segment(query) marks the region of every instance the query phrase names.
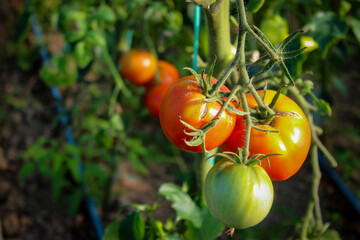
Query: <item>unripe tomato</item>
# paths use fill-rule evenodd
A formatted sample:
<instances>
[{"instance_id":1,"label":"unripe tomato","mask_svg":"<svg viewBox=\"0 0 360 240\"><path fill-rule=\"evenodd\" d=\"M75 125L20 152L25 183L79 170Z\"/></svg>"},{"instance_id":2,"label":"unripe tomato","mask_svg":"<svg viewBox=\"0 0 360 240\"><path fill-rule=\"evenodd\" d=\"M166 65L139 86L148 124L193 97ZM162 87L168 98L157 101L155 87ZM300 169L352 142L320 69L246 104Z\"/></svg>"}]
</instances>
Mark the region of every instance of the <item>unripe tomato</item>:
<instances>
[{"instance_id":1,"label":"unripe tomato","mask_svg":"<svg viewBox=\"0 0 360 240\"><path fill-rule=\"evenodd\" d=\"M120 61L120 71L121 75L128 79L129 81L138 86L142 85L150 81L154 77L156 70L157 65L157 61L153 54L143 50L136 50L134 49L122 55Z\"/></svg>"},{"instance_id":2,"label":"unripe tomato","mask_svg":"<svg viewBox=\"0 0 360 240\"><path fill-rule=\"evenodd\" d=\"M180 76L179 72L175 66L169 62L168 62L164 60L158 60L159 81L158 85L159 84L170 84L180 78ZM151 80L144 85L146 88L150 88L154 83L155 85L155 75Z\"/></svg>"},{"instance_id":3,"label":"unripe tomato","mask_svg":"<svg viewBox=\"0 0 360 240\"><path fill-rule=\"evenodd\" d=\"M272 154L280 154L278 155L269 157L270 166L265 159L260 164L269 175L272 180L284 180L294 175L299 170L306 158L309 151L311 140L311 136L310 127L306 116L298 105L292 100L285 95L281 94L274 108L276 116L269 124L263 125L255 125L259 128L266 130L274 130L280 132L265 132L257 130L253 128L251 130L250 143L249 147L250 155L261 154L267 155ZM222 146L222 151L231 151L235 152L239 148L243 148L245 144L246 119L242 116L238 116L236 122L235 128L228 140ZM276 92L272 90L267 90L264 101L266 104L270 104ZM246 95L249 108L255 108L258 106L255 100L251 94ZM260 97L264 91L258 91Z\"/></svg>"},{"instance_id":4,"label":"unripe tomato","mask_svg":"<svg viewBox=\"0 0 360 240\"><path fill-rule=\"evenodd\" d=\"M287 20L283 18L279 15L274 15L272 16L264 19L260 24L260 28L261 30L266 36L273 45L275 45L281 43L289 34L289 28Z\"/></svg>"},{"instance_id":5,"label":"unripe tomato","mask_svg":"<svg viewBox=\"0 0 360 240\"><path fill-rule=\"evenodd\" d=\"M202 146L188 146L185 141L188 141L192 138L184 133L184 125L180 121L180 119L197 129L199 129L211 120L216 118L222 107L220 103L215 101L211 102L206 101L205 96L200 86L196 81L194 76L187 76L176 81L169 87L164 96L160 106L160 123L164 133L169 140L176 146L187 151L198 152L202 152ZM235 125L235 114L231 113L226 110L220 117L219 120L215 126L205 134L205 147L207 151L215 148L222 144L230 135ZM230 91L224 86L220 89L223 91ZM216 82L216 78L212 78L212 83ZM188 133L192 130L186 128L185 128Z\"/></svg>"},{"instance_id":6,"label":"unripe tomato","mask_svg":"<svg viewBox=\"0 0 360 240\"><path fill-rule=\"evenodd\" d=\"M204 189L205 200L210 211L215 218L227 226L232 228L241 229L251 227L262 221L268 214L271 208L273 201L273 185L267 173L259 165L249 166L242 164L237 164L228 159L222 159L210 169L205 180Z\"/></svg>"},{"instance_id":7,"label":"unripe tomato","mask_svg":"<svg viewBox=\"0 0 360 240\"><path fill-rule=\"evenodd\" d=\"M161 101L165 93L171 84L172 83L169 83L165 84L160 84L153 87L148 91L145 97L145 104L147 108L152 116L159 119L159 114Z\"/></svg>"}]
</instances>

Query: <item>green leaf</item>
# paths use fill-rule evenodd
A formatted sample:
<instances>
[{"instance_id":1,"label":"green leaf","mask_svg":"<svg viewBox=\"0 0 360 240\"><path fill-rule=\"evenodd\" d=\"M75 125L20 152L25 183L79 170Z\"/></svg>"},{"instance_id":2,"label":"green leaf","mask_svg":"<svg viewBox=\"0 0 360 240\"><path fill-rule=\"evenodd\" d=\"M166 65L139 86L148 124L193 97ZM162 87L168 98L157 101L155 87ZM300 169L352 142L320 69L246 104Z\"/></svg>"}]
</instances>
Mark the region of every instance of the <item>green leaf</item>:
<instances>
[{"instance_id":1,"label":"green leaf","mask_svg":"<svg viewBox=\"0 0 360 240\"><path fill-rule=\"evenodd\" d=\"M190 221L195 227L200 228L202 223L202 217L200 209L190 197L190 196L182 191L180 187L172 183L165 183L159 187L159 194L163 196L168 200L173 202L172 207L176 212L178 217L182 219Z\"/></svg>"},{"instance_id":2,"label":"green leaf","mask_svg":"<svg viewBox=\"0 0 360 240\"><path fill-rule=\"evenodd\" d=\"M353 33L355 36L358 42L360 43L360 20L356 18L350 18L348 22L349 23Z\"/></svg>"},{"instance_id":3,"label":"green leaf","mask_svg":"<svg viewBox=\"0 0 360 240\"><path fill-rule=\"evenodd\" d=\"M211 214L206 205L203 206L202 213L203 221L200 228L195 227L191 222L187 222L188 229L186 233L186 239L191 240L213 240L220 236L221 235L224 228L224 225L214 218Z\"/></svg>"},{"instance_id":4,"label":"green leaf","mask_svg":"<svg viewBox=\"0 0 360 240\"><path fill-rule=\"evenodd\" d=\"M106 47L106 41L104 36L101 32L97 31L89 31L86 36L89 42L94 45L97 46L104 48Z\"/></svg>"},{"instance_id":5,"label":"green leaf","mask_svg":"<svg viewBox=\"0 0 360 240\"><path fill-rule=\"evenodd\" d=\"M19 177L21 181L25 180L27 178L35 172L35 167L33 162L28 161L24 163L21 168L19 173Z\"/></svg>"},{"instance_id":6,"label":"green leaf","mask_svg":"<svg viewBox=\"0 0 360 240\"><path fill-rule=\"evenodd\" d=\"M246 4L247 11L254 13L255 13L262 7L265 2L265 0L249 0L247 6Z\"/></svg>"},{"instance_id":7,"label":"green leaf","mask_svg":"<svg viewBox=\"0 0 360 240\"><path fill-rule=\"evenodd\" d=\"M322 57L325 58L330 48L340 40L345 38L348 27L345 21L338 16L331 12L319 12L311 19L310 23L305 26L305 30L308 30L309 35L317 42L322 53Z\"/></svg>"},{"instance_id":8,"label":"green leaf","mask_svg":"<svg viewBox=\"0 0 360 240\"><path fill-rule=\"evenodd\" d=\"M106 227L104 235L102 239L103 240L119 240L119 235L118 226L119 224L117 219L115 219Z\"/></svg>"},{"instance_id":9,"label":"green leaf","mask_svg":"<svg viewBox=\"0 0 360 240\"><path fill-rule=\"evenodd\" d=\"M82 190L78 189L75 189L73 193L69 196L68 195L68 200L69 204L68 208L70 216L75 216L78 211L79 207L84 195L83 194Z\"/></svg>"},{"instance_id":10,"label":"green leaf","mask_svg":"<svg viewBox=\"0 0 360 240\"><path fill-rule=\"evenodd\" d=\"M118 231L119 235L119 239L124 240L143 240L145 233L145 223L140 211L133 211L124 218L119 224Z\"/></svg>"},{"instance_id":11,"label":"green leaf","mask_svg":"<svg viewBox=\"0 0 360 240\"><path fill-rule=\"evenodd\" d=\"M85 68L93 59L93 55L91 47L84 41L81 41L77 43L74 49L74 53L75 57L77 63L80 68Z\"/></svg>"},{"instance_id":12,"label":"green leaf","mask_svg":"<svg viewBox=\"0 0 360 240\"><path fill-rule=\"evenodd\" d=\"M98 20L110 23L115 23L116 19L116 15L112 8L107 5L104 4L95 10L96 11L91 12L90 17L91 19Z\"/></svg>"}]
</instances>

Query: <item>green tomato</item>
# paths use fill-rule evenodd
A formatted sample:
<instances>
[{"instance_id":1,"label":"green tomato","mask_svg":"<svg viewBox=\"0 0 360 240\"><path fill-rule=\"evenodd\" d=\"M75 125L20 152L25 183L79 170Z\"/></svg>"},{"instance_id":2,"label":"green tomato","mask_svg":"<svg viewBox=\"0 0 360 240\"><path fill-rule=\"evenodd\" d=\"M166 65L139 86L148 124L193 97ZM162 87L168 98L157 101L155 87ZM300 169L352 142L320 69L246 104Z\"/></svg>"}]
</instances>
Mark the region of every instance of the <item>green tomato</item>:
<instances>
[{"instance_id":1,"label":"green tomato","mask_svg":"<svg viewBox=\"0 0 360 240\"><path fill-rule=\"evenodd\" d=\"M260 24L260 28L261 30L266 36L273 45L276 45L282 42L289 34L289 28L287 20L283 18L279 15L274 15L272 16L264 19Z\"/></svg>"},{"instance_id":2,"label":"green tomato","mask_svg":"<svg viewBox=\"0 0 360 240\"><path fill-rule=\"evenodd\" d=\"M271 208L273 201L273 185L268 175L263 168L257 165L249 166L242 164L238 164L228 159L223 159L210 169L205 181L204 190L205 200L210 211L215 218L227 226L238 229L242 229L254 226L263 220L268 214Z\"/></svg>"}]
</instances>

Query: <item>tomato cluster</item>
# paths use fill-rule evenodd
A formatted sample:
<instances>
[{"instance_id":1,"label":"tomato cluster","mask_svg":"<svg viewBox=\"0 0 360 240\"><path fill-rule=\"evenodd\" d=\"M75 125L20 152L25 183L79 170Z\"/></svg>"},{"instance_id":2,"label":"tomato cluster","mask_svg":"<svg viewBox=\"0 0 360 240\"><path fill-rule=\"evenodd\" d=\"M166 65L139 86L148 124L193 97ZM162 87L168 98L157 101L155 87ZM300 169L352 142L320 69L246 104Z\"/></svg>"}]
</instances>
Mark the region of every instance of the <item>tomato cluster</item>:
<instances>
[{"instance_id":1,"label":"tomato cluster","mask_svg":"<svg viewBox=\"0 0 360 240\"><path fill-rule=\"evenodd\" d=\"M145 97L145 105L153 117L159 118L159 111L162 98L169 86L180 77L179 73L176 67L170 63L164 60L157 60L154 55L146 51L134 49L122 55L120 62L120 74L137 86L144 87L148 90ZM158 82L156 82L156 72L158 69Z\"/></svg>"},{"instance_id":2,"label":"tomato cluster","mask_svg":"<svg viewBox=\"0 0 360 240\"><path fill-rule=\"evenodd\" d=\"M171 84L163 97L160 107L160 123L167 138L176 146L187 151L197 152L206 151L219 147L225 153L231 152L234 154L245 147L247 126L247 117L251 118L252 125L249 142L249 159L243 159L238 155L234 159L229 155L230 160L225 158L212 167L206 178L204 188L205 199L209 209L213 216L226 225L235 228L246 228L255 225L264 219L269 212L273 201L273 190L272 181L286 180L297 172L307 157L311 141L310 127L306 116L298 105L292 100L286 96L271 90L257 92L263 103L271 108L273 112L265 117L260 115L261 111L252 94L246 94L247 105L252 110L246 115L239 115L227 108L219 117L220 111L224 106L224 101L214 100L209 99L198 79L194 76L186 76ZM204 129L213 120L217 121L215 125L204 133L203 143L196 145L190 144L194 139L201 136L196 132ZM237 104L230 102L231 106L243 112L241 99L238 99ZM229 93L229 89L222 85L219 93ZM216 83L217 79L211 78L212 84ZM198 77L204 81L206 75ZM266 160L260 161L259 156Z\"/></svg>"}]
</instances>

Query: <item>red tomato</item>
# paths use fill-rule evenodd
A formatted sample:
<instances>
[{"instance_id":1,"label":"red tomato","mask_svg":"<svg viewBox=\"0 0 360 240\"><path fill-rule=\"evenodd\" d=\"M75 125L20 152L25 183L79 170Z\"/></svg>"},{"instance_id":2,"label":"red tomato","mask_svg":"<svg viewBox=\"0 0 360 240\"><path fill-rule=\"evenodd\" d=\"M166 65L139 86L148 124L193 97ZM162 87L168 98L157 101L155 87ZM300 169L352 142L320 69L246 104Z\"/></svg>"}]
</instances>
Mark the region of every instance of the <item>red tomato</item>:
<instances>
[{"instance_id":1,"label":"red tomato","mask_svg":"<svg viewBox=\"0 0 360 240\"><path fill-rule=\"evenodd\" d=\"M270 167L265 159L260 164L266 171L269 175L271 179L279 181L284 180L292 176L299 170L306 158L310 147L311 137L310 127L306 116L298 105L292 100L286 96L281 94L274 108L277 116L269 125L257 125L258 128L269 130L276 130L280 132L276 133L266 133L252 128L251 133L249 150L251 156L255 154L281 154L269 157ZM231 151L235 152L238 148L243 148L245 143L246 119L242 116L238 116L235 128L229 139L222 145L222 151ZM269 105L276 92L271 90L267 90L264 102ZM251 94L247 94L247 100L250 108L255 108L258 106L255 100ZM258 91L259 95L262 95L263 91Z\"/></svg>"},{"instance_id":2,"label":"red tomato","mask_svg":"<svg viewBox=\"0 0 360 240\"><path fill-rule=\"evenodd\" d=\"M120 71L121 75L128 79L132 83L139 86L144 84L152 80L155 74L157 65L157 61L155 57L150 53L146 51L140 50L131 50L121 56L120 63Z\"/></svg>"},{"instance_id":3,"label":"red tomato","mask_svg":"<svg viewBox=\"0 0 360 240\"><path fill-rule=\"evenodd\" d=\"M159 114L161 101L166 91L169 87L172 84L168 83L160 84L155 86L148 91L145 97L145 104L151 115L159 119Z\"/></svg>"},{"instance_id":4,"label":"red tomato","mask_svg":"<svg viewBox=\"0 0 360 240\"><path fill-rule=\"evenodd\" d=\"M159 81L159 83L157 84L169 83L169 84L179 79L180 77L180 75L176 67L169 62L168 62L164 60L158 60ZM155 83L155 75L150 81L144 84L144 87L148 89L149 88L151 88Z\"/></svg>"},{"instance_id":5,"label":"red tomato","mask_svg":"<svg viewBox=\"0 0 360 240\"><path fill-rule=\"evenodd\" d=\"M222 105L218 102L205 102L205 96L194 76L186 76L173 83L166 92L160 106L160 123L165 134L170 141L176 146L184 150L195 152L201 152L202 150L201 146L189 146L184 142L190 140L191 136L186 135L184 132L184 126L180 121L180 119L197 129L199 129L204 125L217 116L222 107ZM219 146L229 137L235 125L235 115L227 111L224 111L215 127L208 131L205 135L205 146L206 150L210 150ZM223 86L221 91L229 91L227 88ZM190 129L185 128L186 131L190 131ZM215 77L212 82L216 81Z\"/></svg>"}]
</instances>

